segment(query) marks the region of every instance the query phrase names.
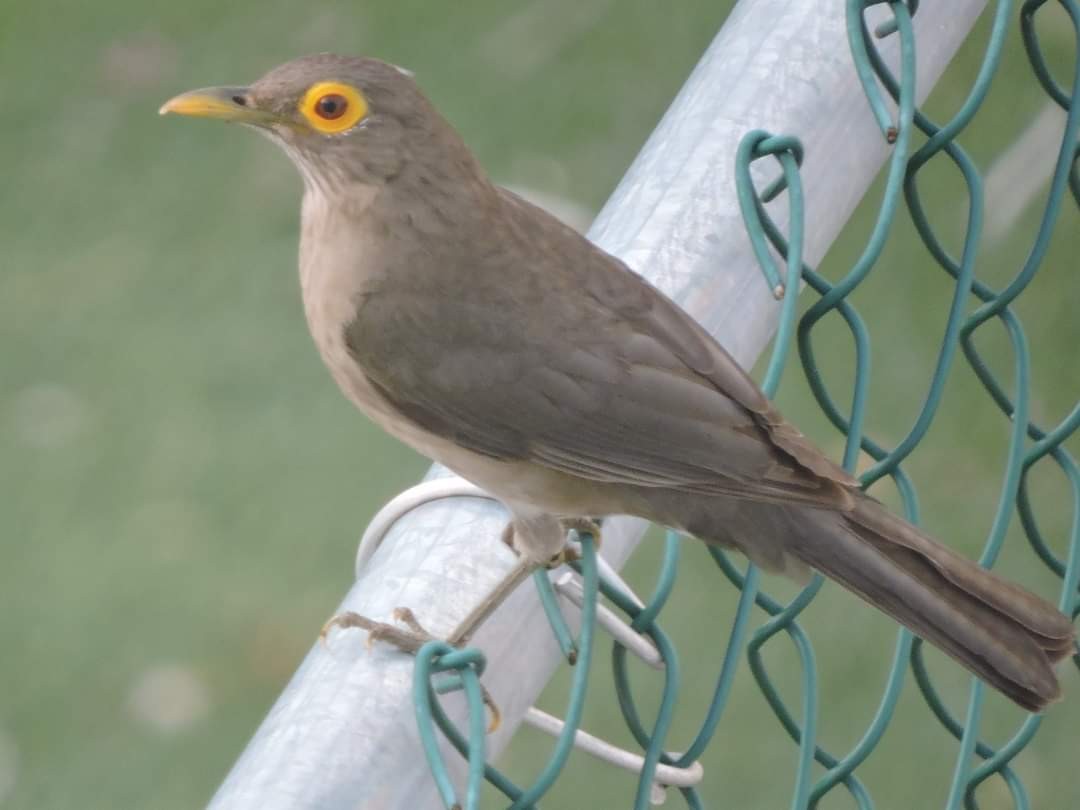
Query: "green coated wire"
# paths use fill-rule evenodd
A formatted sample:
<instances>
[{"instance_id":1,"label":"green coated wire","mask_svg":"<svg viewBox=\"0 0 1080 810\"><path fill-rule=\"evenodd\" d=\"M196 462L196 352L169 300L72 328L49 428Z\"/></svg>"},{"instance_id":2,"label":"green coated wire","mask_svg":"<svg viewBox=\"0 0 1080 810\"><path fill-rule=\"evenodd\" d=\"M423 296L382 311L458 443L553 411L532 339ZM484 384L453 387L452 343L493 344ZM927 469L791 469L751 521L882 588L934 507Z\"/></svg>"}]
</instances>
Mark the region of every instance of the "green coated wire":
<instances>
[{"instance_id":1,"label":"green coated wire","mask_svg":"<svg viewBox=\"0 0 1080 810\"><path fill-rule=\"evenodd\" d=\"M914 636L905 629L900 629L888 677L878 709L862 737L847 755L835 763L821 779L812 788L809 795L808 808L815 808L818 802L837 785L845 782L859 765L869 756L881 739L895 711L902 687ZM868 796L862 797L853 791L851 784L846 784L860 808L871 807Z\"/></svg>"},{"instance_id":2,"label":"green coated wire","mask_svg":"<svg viewBox=\"0 0 1080 810\"><path fill-rule=\"evenodd\" d=\"M1067 581L1066 566L1051 550L1043 537L1030 502L1026 484L1027 474L1036 463L1048 456L1052 458L1070 481L1077 496L1073 502L1080 505L1080 472L1070 457L1060 451L1059 445L1080 426L1080 402L1056 428L1047 433L1034 429L1031 434L1035 441L1024 460L1024 469L1018 494L1018 511L1026 534L1034 550L1052 571L1060 577L1065 577ZM1060 606L1069 613L1068 601ZM1080 521L1080 507L1074 513ZM1074 589L1066 589L1065 594L1071 593Z\"/></svg>"},{"instance_id":3,"label":"green coated wire","mask_svg":"<svg viewBox=\"0 0 1080 810\"><path fill-rule=\"evenodd\" d=\"M962 341L973 367L986 388L1011 420L1009 459L998 512L983 556L983 562L992 562L1000 550L1011 509L1020 498L1020 485L1023 471L1024 437L1031 431L1027 416L1029 354L1023 330L1017 318L1007 308L1030 282L1045 256L1073 166L1073 151L1080 125L1080 105L1066 105L1068 112L1064 136L1056 163L1046 206L1031 250L1020 271L1004 290L995 295L984 289L976 290L986 302L974 313L964 327ZM978 785L1019 752L1033 736L1039 725L1037 718L1030 718L1010 741L977 772L967 773L979 716L976 702L983 689L980 683L973 687L968 719L961 742L961 755L946 810L958 808L962 793L966 808L975 808L974 790ZM976 352L972 336L977 328L994 316L998 316L1007 327L1016 360L1016 396L1011 401ZM1033 17L1041 2L1025 3L1022 19L1028 23L1023 32L1030 60L1040 81L1053 97L1057 85L1050 76L1034 36ZM1075 41L1080 45L1080 15L1076 3L1067 0L1061 4L1067 11L1073 24ZM1080 89L1080 61L1077 61L1072 87ZM1018 807L1027 807L1026 795L1022 795Z\"/></svg>"},{"instance_id":4,"label":"green coated wire","mask_svg":"<svg viewBox=\"0 0 1080 810\"><path fill-rule=\"evenodd\" d=\"M990 71L983 70L977 83L982 86L976 88L977 92L973 94L971 98L952 123L952 128L956 131L969 119L977 103L981 101L981 97L985 91L985 86L989 79ZM1004 29L1002 22L1007 13L1007 9L999 9L995 22L995 29L990 47L990 51L996 53L999 49L999 45L995 40L999 41ZM957 314L957 309L954 305L952 318L950 322L950 332L955 335L956 330L955 326ZM966 243L970 244L972 240L972 236L977 236L979 229L977 225L974 229L969 229ZM939 363L939 369L938 371L939 379L943 379L945 363ZM922 151L929 152L937 144L932 140L930 144ZM1067 424L1070 420L1066 420L1066 424L1063 425L1062 435L1067 434L1068 428L1072 425ZM964 173L970 178L977 179L977 175L972 171L968 171ZM916 431L921 433L926 427L916 424ZM981 189L976 188L976 194L972 197L977 199L979 194L981 194ZM909 184L906 190L910 193L913 186ZM898 459L890 460L893 464L898 463ZM930 399L932 400L936 398L932 393ZM879 468L877 474L884 472ZM972 219L978 219L977 213ZM900 644L905 643L902 638ZM946 135L951 135L947 130ZM909 196L909 203L912 201ZM996 59L996 54L992 59ZM909 178L914 176L909 174ZM845 425L845 429L849 426Z\"/></svg>"},{"instance_id":5,"label":"green coated wire","mask_svg":"<svg viewBox=\"0 0 1080 810\"><path fill-rule=\"evenodd\" d=\"M581 628L570 699L562 731L558 737L552 756L532 786L516 799L511 806L512 810L521 810L532 806L552 785L565 764L571 750L574 738L580 725L592 656L599 583L595 538L585 532L578 532L582 557L580 568L583 580L584 599L581 611Z\"/></svg>"},{"instance_id":6,"label":"green coated wire","mask_svg":"<svg viewBox=\"0 0 1080 810\"><path fill-rule=\"evenodd\" d=\"M915 47L911 19L904 3L890 3L900 38L901 91L898 98L899 109L896 125L878 115L879 125L889 141L895 144L888 166L886 185L881 206L866 248L852 268L816 302L808 310L800 321L798 330L800 355L812 391L818 400L829 399L813 351L810 337L813 326L843 298L850 294L869 272L883 250L900 198L899 192L905 174L906 158L913 128L915 85ZM867 56L867 43L870 38L862 12L865 3L860 0L847 0L847 14L849 43L855 56L860 80L875 112L884 104L876 83L865 74L860 56ZM854 469L860 447L870 374L868 360L862 369L857 368L843 464L848 470Z\"/></svg>"},{"instance_id":7,"label":"green coated wire","mask_svg":"<svg viewBox=\"0 0 1080 810\"><path fill-rule=\"evenodd\" d=\"M1045 92L1063 109L1068 110L1075 98L1077 86L1074 82L1072 94L1066 92L1053 77L1039 43L1034 20L1038 11L1046 4L1046 0L1027 0L1021 8L1021 29L1024 45L1034 72ZM1064 0L1059 0L1059 3L1071 17L1075 27L1077 18L1075 3Z\"/></svg>"},{"instance_id":8,"label":"green coated wire","mask_svg":"<svg viewBox=\"0 0 1080 810\"><path fill-rule=\"evenodd\" d=\"M627 726L645 753L645 757L635 795L634 810L643 810L649 805L651 788L657 765L661 762L670 763L663 751L663 743L673 718L675 702L680 682L680 669L674 648L668 636L653 621L672 591L675 581L681 543L676 535L669 533L665 541L665 552L654 592L643 607L639 607L623 594L606 588L603 593L632 618L631 627L649 637L664 662L664 681L661 703L651 732L646 731L634 702L626 662L626 648L617 643L613 646L612 661L617 700Z\"/></svg>"},{"instance_id":9,"label":"green coated wire","mask_svg":"<svg viewBox=\"0 0 1080 810\"><path fill-rule=\"evenodd\" d=\"M805 588L787 605L753 634L747 646L747 655L751 671L767 701L782 725L799 747L799 753L792 804L793 810L808 806L810 766L815 755L820 755L820 749L815 745L817 709L817 680L815 656L806 634L795 621L795 617L808 605L821 587L823 580L820 574L815 574L810 585ZM781 631L786 632L793 642L799 655L803 677L802 725L795 721L768 674L760 650L768 640Z\"/></svg>"},{"instance_id":10,"label":"green coated wire","mask_svg":"<svg viewBox=\"0 0 1080 810\"><path fill-rule=\"evenodd\" d=\"M736 588L744 589L750 581L750 575L756 568L748 565L748 574L745 576L739 573L728 557L719 549L710 546L709 550L723 573ZM843 777L842 782L855 799L859 808L872 808L872 803L865 788L857 778L849 774ZM759 590L755 597L755 603L767 613L774 616L784 611L785 606ZM832 769L838 766L839 761L818 746L814 753L815 760L827 768ZM785 727L794 738L799 732L797 726L781 703L779 716L782 724L789 723Z\"/></svg>"},{"instance_id":11,"label":"green coated wire","mask_svg":"<svg viewBox=\"0 0 1080 810\"><path fill-rule=\"evenodd\" d=\"M581 719L592 654L599 579L594 538L585 533L578 533L582 557L579 569L582 575L584 599L582 609L580 638L575 647L578 653L564 728L557 739L553 754L531 787L521 790L494 767L483 762L482 745L486 736L483 701L478 679L483 669L483 654L475 649L456 650L442 642L430 642L419 650L414 677L414 700L421 739L429 765L444 803L449 808L462 807L456 801L453 783L439 752L433 730L433 721L457 750L467 756L470 765L465 810L476 810L479 806L479 779L481 775L511 799L514 810L529 808L550 788L567 760ZM463 675L464 684L468 687L471 675L475 675L476 689L467 693L469 708L469 736L463 736L443 711L429 682L433 672L453 670Z\"/></svg>"},{"instance_id":12,"label":"green coated wire","mask_svg":"<svg viewBox=\"0 0 1080 810\"><path fill-rule=\"evenodd\" d=\"M750 564L744 579L721 669L714 692L699 732L683 754L672 763L678 767L685 767L698 759L709 743L719 723L730 692L743 650L743 646L759 584L760 574L758 567Z\"/></svg>"},{"instance_id":13,"label":"green coated wire","mask_svg":"<svg viewBox=\"0 0 1080 810\"><path fill-rule=\"evenodd\" d=\"M478 807L480 780L483 774L485 761L484 753L486 737L485 708L479 680L485 665L484 655L477 649L458 650L443 641L429 641L417 652L413 688L414 704L424 752L435 778L438 790L445 806L449 808L458 807L454 786L445 767L432 730L433 722L432 704L436 702L430 685L432 675L437 672L452 670L458 674L465 689L469 710L468 776L466 792L466 807L473 808Z\"/></svg>"},{"instance_id":14,"label":"green coated wire","mask_svg":"<svg viewBox=\"0 0 1080 810\"><path fill-rule=\"evenodd\" d=\"M981 68L967 98L951 121L938 128L917 110L913 121L930 139L909 158L904 183L904 196L917 231L938 261L946 267L955 279L954 293L937 361L926 396L912 427L900 442L866 475L869 482L891 472L908 455L925 435L937 410L956 350L962 318L974 277L975 258L982 229L983 207L982 181L974 164L954 140L971 120L984 100L1000 58L1008 28L1011 0L1000 1L995 11L993 27ZM969 192L969 208L961 259L958 266L948 256L934 232L924 210L916 181L921 168L941 151L945 151L961 171ZM894 98L900 95L896 83L879 59L875 59L874 68Z\"/></svg>"},{"instance_id":15,"label":"green coated wire","mask_svg":"<svg viewBox=\"0 0 1080 810\"><path fill-rule=\"evenodd\" d=\"M547 570L541 569L533 573L534 583L543 609L562 652L564 657L571 664L576 663L577 655L577 648L571 632L559 608L556 594L550 580Z\"/></svg>"},{"instance_id":16,"label":"green coated wire","mask_svg":"<svg viewBox=\"0 0 1080 810\"><path fill-rule=\"evenodd\" d=\"M985 93L1005 31L1005 24L1011 4L1001 2L995 15L994 28L988 50L993 56L985 60L972 94L953 122L932 135L930 142L913 157L908 178L913 181L915 170L930 157L933 149L955 136L961 125L968 121ZM957 271L933 236L919 202L912 182L904 187L916 225L935 258L958 279L958 288L967 282L966 276ZM1010 496L1014 490L1015 475L1010 474L1005 482L1006 495L999 504L1007 509L999 511L987 557L995 555L1000 547L1000 537L1005 525L1001 511L1009 511L1014 499ZM972 192L972 201L981 204L981 184L972 165L955 145L948 144L950 155L959 163ZM965 256L973 237L978 237L979 210L973 210L969 219L969 227L965 241ZM925 429L917 425L896 450L906 453L918 441ZM916 115L916 121L923 130L933 134L933 128L922 116ZM1013 462L1009 466L1010 471L1016 470L1015 459L1018 435L1013 432ZM955 308L950 320L950 334L954 332ZM935 374L935 383L939 388L944 374ZM1034 726L1028 726L1022 733L1030 736L1034 731ZM1010 783L1010 789L1017 795L1014 785ZM922 416L927 416L929 412L924 409ZM953 804L957 800L954 791Z\"/></svg>"},{"instance_id":17,"label":"green coated wire","mask_svg":"<svg viewBox=\"0 0 1080 810\"><path fill-rule=\"evenodd\" d=\"M1003 316L1012 344L1016 361L1015 372L1017 394L1007 457L1006 472L998 505L980 563L986 566L992 565L1000 553L1019 487L1024 434L1027 423L1029 380L1029 353L1025 335L1017 320L1007 311ZM946 805L947 810L959 808L961 799L967 796L971 789L971 755L975 751L984 697L984 684L973 678L967 716L961 738L953 780ZM1037 727L1037 723L1021 728L1024 744ZM1026 793L1020 793L1018 807L1027 807ZM1000 758L1000 752L989 760L994 761Z\"/></svg>"}]
</instances>

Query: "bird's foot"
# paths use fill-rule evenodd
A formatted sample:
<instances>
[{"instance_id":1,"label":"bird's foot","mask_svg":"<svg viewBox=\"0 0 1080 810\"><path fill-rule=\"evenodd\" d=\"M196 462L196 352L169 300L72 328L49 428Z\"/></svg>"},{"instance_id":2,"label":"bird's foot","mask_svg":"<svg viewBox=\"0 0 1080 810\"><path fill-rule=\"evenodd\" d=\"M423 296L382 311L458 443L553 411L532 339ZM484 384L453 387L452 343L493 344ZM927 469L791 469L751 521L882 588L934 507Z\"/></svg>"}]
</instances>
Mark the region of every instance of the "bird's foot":
<instances>
[{"instance_id":1,"label":"bird's foot","mask_svg":"<svg viewBox=\"0 0 1080 810\"><path fill-rule=\"evenodd\" d=\"M592 539L596 550L599 551L602 541L601 539L602 535L601 528L598 522L589 518L572 517L570 518L561 518L560 522L565 532L575 531L579 534L588 534Z\"/></svg>"},{"instance_id":2,"label":"bird's foot","mask_svg":"<svg viewBox=\"0 0 1080 810\"><path fill-rule=\"evenodd\" d=\"M598 523L588 518L561 518L559 521L565 534L575 530L579 534L588 534L592 539L595 547L598 551L601 543L601 531ZM575 562L581 559L581 553L576 548L568 544L548 561L547 568L553 569L565 564Z\"/></svg>"},{"instance_id":3,"label":"bird's foot","mask_svg":"<svg viewBox=\"0 0 1080 810\"><path fill-rule=\"evenodd\" d=\"M385 642L410 655L415 655L424 644L435 639L418 621L412 611L404 606L393 610L392 617L397 624L375 621L354 612L349 611L333 616L323 627L320 632L320 640L325 643L330 631L337 627L342 629L359 628L368 631L366 646L370 649L374 643L380 641ZM406 625L404 630L400 625Z\"/></svg>"},{"instance_id":4,"label":"bird's foot","mask_svg":"<svg viewBox=\"0 0 1080 810\"><path fill-rule=\"evenodd\" d=\"M411 609L404 607L397 607L392 613L392 620L398 624L375 621L350 610L336 615L326 622L320 632L320 641L325 644L329 633L335 628L347 629L358 628L369 631L365 646L370 650L376 642L382 642L392 645L402 652L415 656L424 644L437 639L419 623ZM488 733L494 732L501 725L501 712L488 690L481 684L481 696L490 716ZM459 647L464 644L452 644Z\"/></svg>"}]
</instances>

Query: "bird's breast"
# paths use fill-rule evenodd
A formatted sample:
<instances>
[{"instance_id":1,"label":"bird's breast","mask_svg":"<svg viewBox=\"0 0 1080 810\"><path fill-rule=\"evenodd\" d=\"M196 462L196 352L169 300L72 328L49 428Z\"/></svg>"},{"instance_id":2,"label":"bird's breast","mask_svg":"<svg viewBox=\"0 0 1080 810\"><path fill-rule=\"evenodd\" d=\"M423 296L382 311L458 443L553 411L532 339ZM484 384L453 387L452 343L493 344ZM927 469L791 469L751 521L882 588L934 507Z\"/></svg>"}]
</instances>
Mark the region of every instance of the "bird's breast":
<instances>
[{"instance_id":1,"label":"bird's breast","mask_svg":"<svg viewBox=\"0 0 1080 810\"><path fill-rule=\"evenodd\" d=\"M374 418L373 410L382 404L345 344L345 328L355 319L357 303L378 270L371 265L376 261L377 252L365 234L363 199L353 200L350 210L339 202L309 191L304 198L302 209L299 272L304 311L310 334L324 362L341 389L356 405Z\"/></svg>"},{"instance_id":2,"label":"bird's breast","mask_svg":"<svg viewBox=\"0 0 1080 810\"><path fill-rule=\"evenodd\" d=\"M375 391L358 359L348 348L345 336L347 328L357 316L358 303L382 276L378 238L366 224L364 214L364 199L355 197L346 206L309 192L303 202L299 266L304 312L311 335L320 355L335 381L348 399L384 430L425 455L441 460L447 450L440 439L405 419Z\"/></svg>"}]
</instances>

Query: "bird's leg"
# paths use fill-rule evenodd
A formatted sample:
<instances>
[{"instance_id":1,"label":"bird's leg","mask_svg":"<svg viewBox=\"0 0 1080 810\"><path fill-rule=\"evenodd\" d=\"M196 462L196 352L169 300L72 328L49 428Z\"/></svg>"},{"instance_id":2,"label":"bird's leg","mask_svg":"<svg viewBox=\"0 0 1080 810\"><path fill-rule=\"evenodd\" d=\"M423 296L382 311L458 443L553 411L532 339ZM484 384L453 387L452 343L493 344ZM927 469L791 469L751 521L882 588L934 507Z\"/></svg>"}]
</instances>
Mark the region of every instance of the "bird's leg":
<instances>
[{"instance_id":1,"label":"bird's leg","mask_svg":"<svg viewBox=\"0 0 1080 810\"><path fill-rule=\"evenodd\" d=\"M555 518L544 516L527 521L516 520L506 525L501 540L519 556L513 568L455 628L445 640L452 646L459 647L467 643L485 620L527 578L540 567L554 568L579 558L577 552L565 543L565 536L571 530L590 534L596 544L600 543L600 529L597 523L587 518ZM386 642L409 654L414 654L427 642L436 638L417 621L414 613L408 607L398 607L392 613L393 623L375 621L350 610L332 617L321 630L320 639L324 641L332 629L360 628L368 631L367 647L379 641ZM537 543L538 537L556 527L561 549L555 553L548 553L555 542L549 538Z\"/></svg>"},{"instance_id":2,"label":"bird's leg","mask_svg":"<svg viewBox=\"0 0 1080 810\"><path fill-rule=\"evenodd\" d=\"M515 522L509 522L502 534L502 541L518 554L518 561L515 566L458 625L445 641L453 646L461 646L468 642L479 627L502 602L526 579L540 567L556 568L565 563L575 561L579 556L575 549L566 544L564 538L562 549L542 563L534 561L532 557L515 546ZM590 534L598 546L600 541L600 530L598 524L587 518L561 518L558 522L562 539L571 530Z\"/></svg>"},{"instance_id":3,"label":"bird's leg","mask_svg":"<svg viewBox=\"0 0 1080 810\"><path fill-rule=\"evenodd\" d=\"M398 607L392 613L393 623L375 621L352 611L348 611L335 615L322 627L320 638L324 642L332 629L337 628L345 629L358 628L368 630L367 647L371 647L375 642L382 641L390 644L405 653L414 654L428 641L435 640L434 636L421 625L408 607ZM490 615L539 565L527 557L520 555L513 568L455 628L445 640L450 646L460 647L465 645L479 627Z\"/></svg>"},{"instance_id":4,"label":"bird's leg","mask_svg":"<svg viewBox=\"0 0 1080 810\"><path fill-rule=\"evenodd\" d=\"M465 645L476 631L498 606L502 604L511 593L537 569L538 564L522 554L517 560L513 568L470 612L455 628L446 640L450 644L456 647Z\"/></svg>"},{"instance_id":5,"label":"bird's leg","mask_svg":"<svg viewBox=\"0 0 1080 810\"><path fill-rule=\"evenodd\" d=\"M527 521L516 520L507 524L501 539L518 555L515 565L454 629L445 640L453 647L461 647L468 643L476 631L491 614L520 584L541 567L554 568L579 558L577 552L564 541L569 530L590 534L596 544L600 544L600 528L594 521L583 518L559 518L544 517ZM385 642L410 655L415 655L423 645L436 639L416 618L408 607L397 607L392 614L393 623L375 621L352 611L346 611L331 618L320 631L320 640L324 642L332 629L360 628L369 631L366 644L369 649L376 642ZM501 717L499 709L486 689L481 685L483 699L492 716L489 732L498 727ZM561 549L555 553L549 553L555 542L549 534L553 526L557 527ZM543 533L549 535L540 542L536 542Z\"/></svg>"}]
</instances>

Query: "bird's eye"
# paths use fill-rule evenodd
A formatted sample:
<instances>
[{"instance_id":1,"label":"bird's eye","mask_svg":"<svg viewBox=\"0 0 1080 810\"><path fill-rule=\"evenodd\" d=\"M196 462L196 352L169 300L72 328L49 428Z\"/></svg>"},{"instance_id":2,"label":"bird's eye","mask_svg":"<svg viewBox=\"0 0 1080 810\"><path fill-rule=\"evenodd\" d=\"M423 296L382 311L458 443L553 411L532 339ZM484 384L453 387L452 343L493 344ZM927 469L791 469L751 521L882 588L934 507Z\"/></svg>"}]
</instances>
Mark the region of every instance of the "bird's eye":
<instances>
[{"instance_id":1,"label":"bird's eye","mask_svg":"<svg viewBox=\"0 0 1080 810\"><path fill-rule=\"evenodd\" d=\"M365 98L357 88L341 82L320 82L307 89L299 105L299 111L313 129L324 134L335 134L344 132L354 127L367 116L368 106Z\"/></svg>"},{"instance_id":2,"label":"bird's eye","mask_svg":"<svg viewBox=\"0 0 1080 810\"><path fill-rule=\"evenodd\" d=\"M333 120L342 116L346 111L348 104L347 98L339 94L334 93L325 95L318 99L315 105L315 112L322 118L328 120Z\"/></svg>"}]
</instances>

